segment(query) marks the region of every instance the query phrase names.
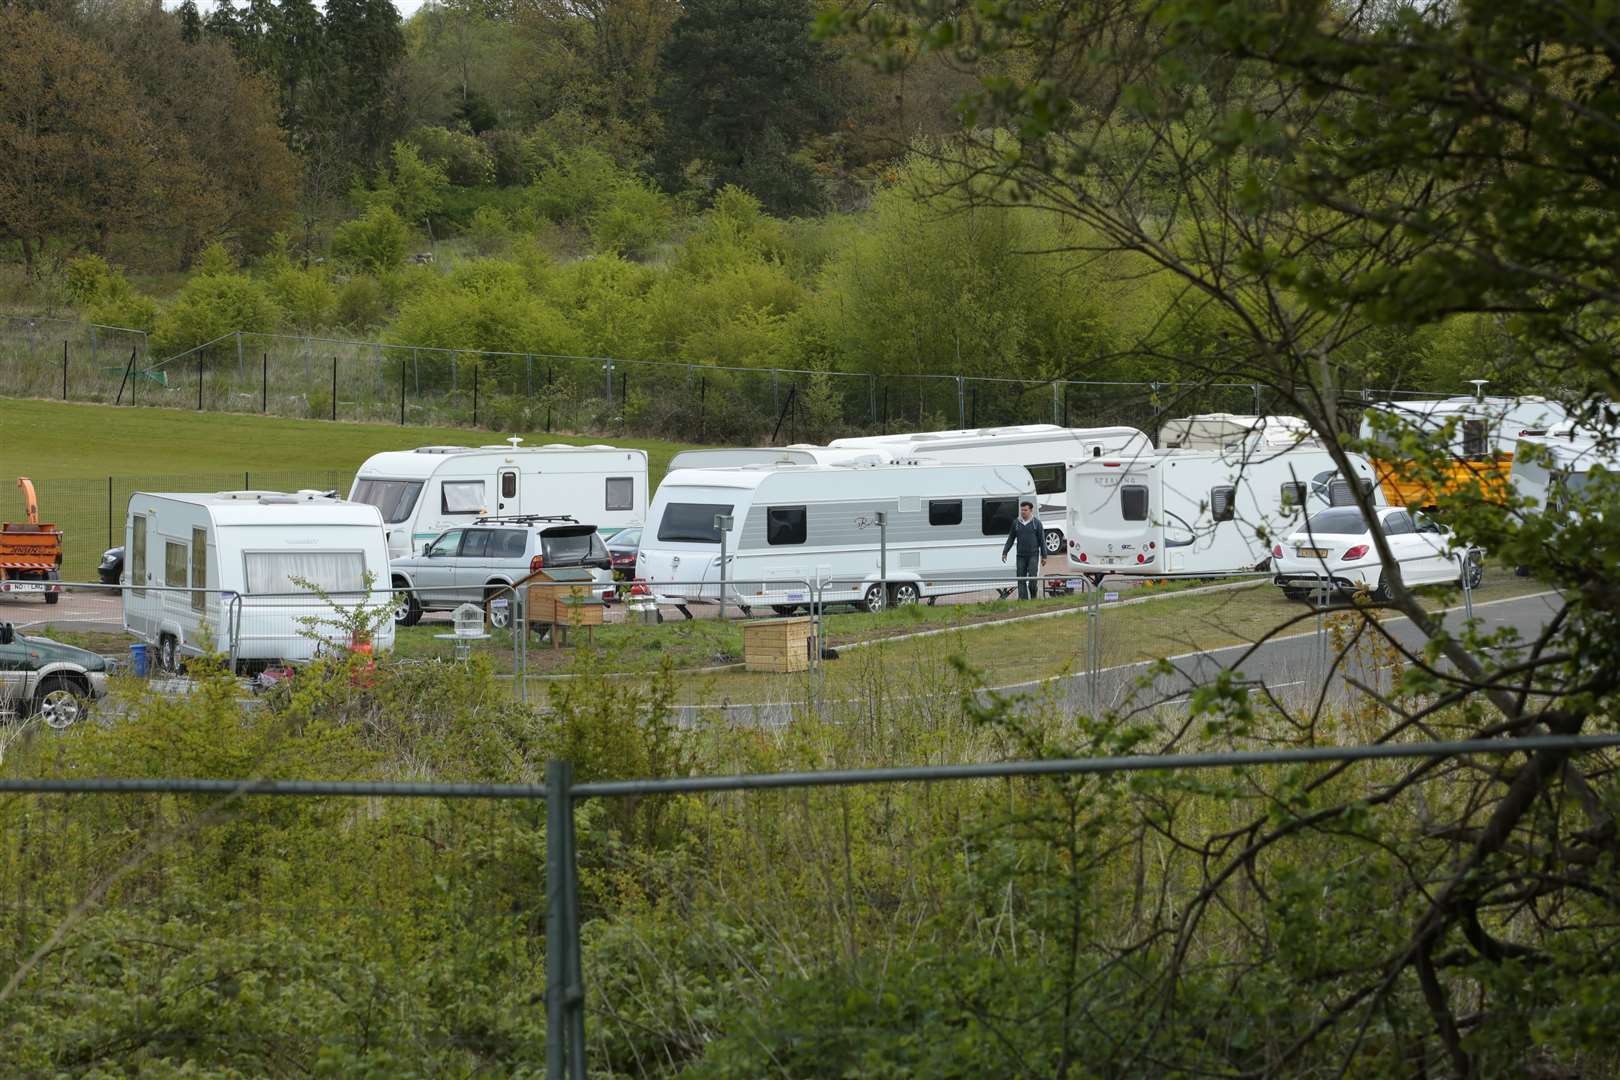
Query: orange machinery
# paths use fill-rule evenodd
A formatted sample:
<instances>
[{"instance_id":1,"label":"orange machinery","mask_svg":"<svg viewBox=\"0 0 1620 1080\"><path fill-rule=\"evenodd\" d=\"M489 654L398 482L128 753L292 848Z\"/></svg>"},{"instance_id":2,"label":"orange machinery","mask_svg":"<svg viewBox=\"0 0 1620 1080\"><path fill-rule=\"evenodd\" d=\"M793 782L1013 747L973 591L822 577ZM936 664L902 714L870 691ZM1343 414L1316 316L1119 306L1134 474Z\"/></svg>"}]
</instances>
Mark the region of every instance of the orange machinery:
<instances>
[{"instance_id":1,"label":"orange machinery","mask_svg":"<svg viewBox=\"0 0 1620 1080\"><path fill-rule=\"evenodd\" d=\"M60 597L60 570L63 559L63 533L53 524L40 522L36 495L30 479L20 477L17 484L24 492L26 523L0 523L0 594L42 594L46 604L56 604Z\"/></svg>"}]
</instances>

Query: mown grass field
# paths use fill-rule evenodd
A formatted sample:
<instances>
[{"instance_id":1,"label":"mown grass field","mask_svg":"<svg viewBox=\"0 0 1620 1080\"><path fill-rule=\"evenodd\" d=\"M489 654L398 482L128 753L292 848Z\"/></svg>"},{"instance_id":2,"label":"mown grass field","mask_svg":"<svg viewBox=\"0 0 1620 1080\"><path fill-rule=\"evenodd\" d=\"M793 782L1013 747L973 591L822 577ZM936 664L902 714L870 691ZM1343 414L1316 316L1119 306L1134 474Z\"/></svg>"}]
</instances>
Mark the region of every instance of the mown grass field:
<instances>
[{"instance_id":1,"label":"mown grass field","mask_svg":"<svg viewBox=\"0 0 1620 1080\"><path fill-rule=\"evenodd\" d=\"M252 477L253 486L332 485L345 488L354 471L373 453L432 444L476 445L499 442L511 433L523 436L531 446L549 442L588 443L609 441L648 452L650 485L656 487L673 455L686 446L670 442L534 433L348 423L0 398L0 521L21 520L22 508L14 478L27 475L36 483L42 517L64 529L67 560L64 576L71 580L94 580L94 569L102 549L120 542L127 493L147 486L171 490L191 476L205 489L240 485Z\"/></svg>"}]
</instances>

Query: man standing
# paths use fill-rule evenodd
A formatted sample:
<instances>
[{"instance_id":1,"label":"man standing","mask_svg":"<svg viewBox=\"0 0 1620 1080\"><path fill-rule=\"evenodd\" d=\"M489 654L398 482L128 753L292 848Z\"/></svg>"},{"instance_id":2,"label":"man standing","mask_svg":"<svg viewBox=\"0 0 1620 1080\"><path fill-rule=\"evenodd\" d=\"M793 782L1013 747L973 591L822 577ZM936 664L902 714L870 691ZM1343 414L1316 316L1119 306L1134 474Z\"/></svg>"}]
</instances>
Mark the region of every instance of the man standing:
<instances>
[{"instance_id":1,"label":"man standing","mask_svg":"<svg viewBox=\"0 0 1620 1080\"><path fill-rule=\"evenodd\" d=\"M1034 503L1024 499L1020 502L1018 517L1014 520L1002 553L1002 563L1006 562L1008 552L1016 545L1016 571L1018 578L1019 599L1034 599L1037 595L1037 581L1040 570L1043 530L1040 522L1034 515Z\"/></svg>"}]
</instances>

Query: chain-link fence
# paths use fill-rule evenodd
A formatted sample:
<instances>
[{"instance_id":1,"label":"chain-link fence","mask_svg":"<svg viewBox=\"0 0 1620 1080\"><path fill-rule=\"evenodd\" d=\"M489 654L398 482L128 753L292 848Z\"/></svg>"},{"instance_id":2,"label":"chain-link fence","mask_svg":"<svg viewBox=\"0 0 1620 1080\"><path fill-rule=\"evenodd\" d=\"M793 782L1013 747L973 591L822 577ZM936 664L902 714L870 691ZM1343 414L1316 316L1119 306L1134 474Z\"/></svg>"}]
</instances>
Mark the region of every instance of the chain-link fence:
<instances>
[{"instance_id":1,"label":"chain-link fence","mask_svg":"<svg viewBox=\"0 0 1620 1080\"><path fill-rule=\"evenodd\" d=\"M568 431L672 437L704 444L815 441L846 435L1038 422L1078 426L1131 424L1152 431L1165 416L1204 411L1257 412L1267 407L1267 396L1258 386L1230 383L1122 382L863 373L674 363L616 358L455 350L280 334L233 333L173 356L153 357L144 333L65 320L8 316L0 318L0 394L304 418L474 427L531 432Z\"/></svg>"}]
</instances>

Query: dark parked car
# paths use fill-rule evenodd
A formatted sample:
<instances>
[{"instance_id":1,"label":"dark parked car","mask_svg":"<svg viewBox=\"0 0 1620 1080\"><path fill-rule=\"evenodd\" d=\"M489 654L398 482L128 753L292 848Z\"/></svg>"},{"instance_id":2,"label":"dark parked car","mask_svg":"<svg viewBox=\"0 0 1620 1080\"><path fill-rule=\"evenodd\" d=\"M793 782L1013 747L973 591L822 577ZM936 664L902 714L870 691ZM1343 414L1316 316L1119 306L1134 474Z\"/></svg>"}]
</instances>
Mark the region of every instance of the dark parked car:
<instances>
[{"instance_id":1,"label":"dark parked car","mask_svg":"<svg viewBox=\"0 0 1620 1080\"><path fill-rule=\"evenodd\" d=\"M124 549L121 545L105 551L98 567L98 576L101 583L109 585L116 585L120 583L124 565Z\"/></svg>"},{"instance_id":2,"label":"dark parked car","mask_svg":"<svg viewBox=\"0 0 1620 1080\"><path fill-rule=\"evenodd\" d=\"M89 702L106 695L107 661L98 654L46 638L18 633L10 623L0 623L0 713L15 716L39 716L49 726L58 729L68 727L83 716Z\"/></svg>"},{"instance_id":3,"label":"dark parked car","mask_svg":"<svg viewBox=\"0 0 1620 1080\"><path fill-rule=\"evenodd\" d=\"M636 577L637 557L642 530L639 526L619 530L608 539L606 544L615 578L621 580L632 580Z\"/></svg>"}]
</instances>

